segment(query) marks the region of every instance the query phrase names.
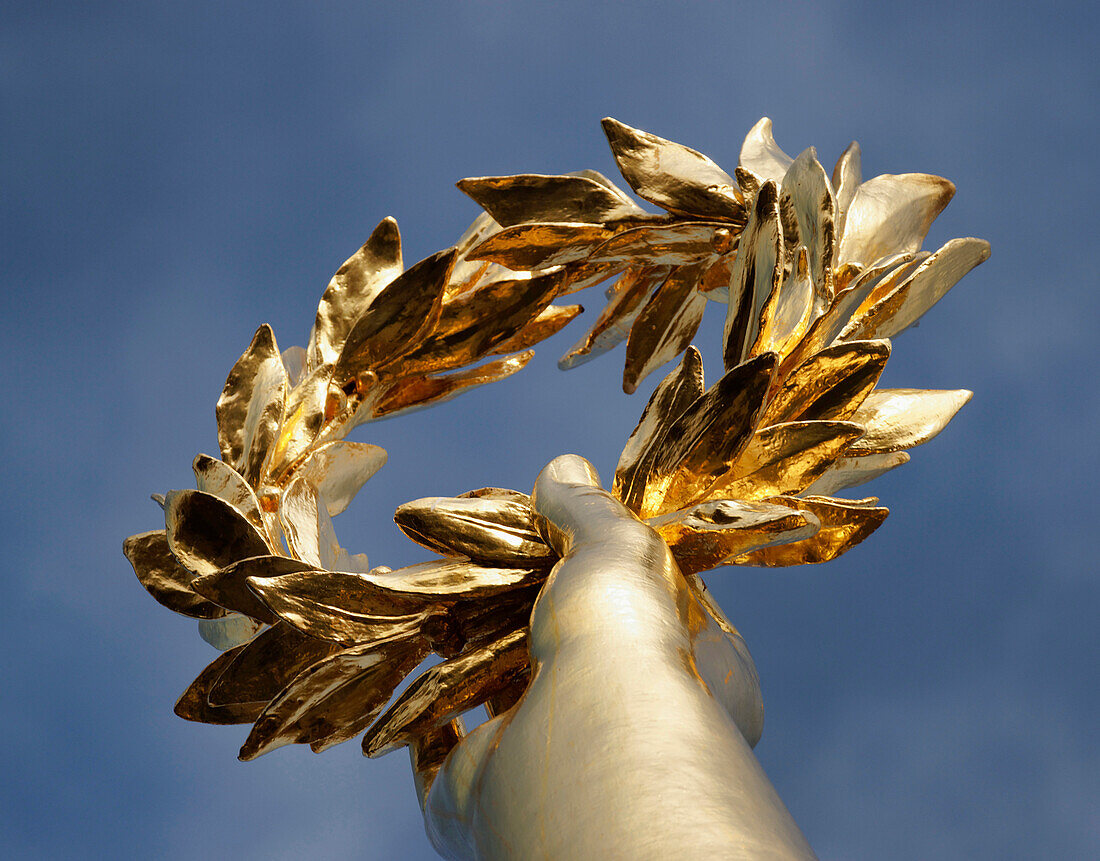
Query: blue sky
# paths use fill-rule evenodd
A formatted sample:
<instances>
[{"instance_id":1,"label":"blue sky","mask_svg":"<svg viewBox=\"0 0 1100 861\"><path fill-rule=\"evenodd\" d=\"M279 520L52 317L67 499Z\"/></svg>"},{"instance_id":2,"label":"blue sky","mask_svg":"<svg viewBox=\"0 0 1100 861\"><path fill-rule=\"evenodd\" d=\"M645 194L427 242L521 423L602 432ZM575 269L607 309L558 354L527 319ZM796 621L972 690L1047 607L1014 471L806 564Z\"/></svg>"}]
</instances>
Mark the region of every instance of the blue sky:
<instances>
[{"instance_id":1,"label":"blue sky","mask_svg":"<svg viewBox=\"0 0 1100 861\"><path fill-rule=\"evenodd\" d=\"M1100 856L1096 566L1093 545L1097 459L1096 323L1098 15L1093 4L669 3L9 4L0 29L2 364L9 369L0 521L9 540L0 630L6 657L0 707L8 741L0 750L0 839L11 857L431 858L403 754L368 762L353 743L320 755L285 748L247 765L235 761L243 730L187 724L171 714L173 701L212 656L190 622L159 607L141 590L119 548L125 535L158 527L149 493L190 486L193 454L217 451L212 409L228 369L261 321L271 322L283 346L305 342L318 297L332 272L387 214L399 219L409 262L452 243L478 211L452 184L463 176L594 168L616 176L598 121L605 114L701 150L732 171L745 132L764 114L790 154L814 144L828 166L853 137L862 143L865 176L923 170L953 179L959 193L934 226L928 246L965 234L990 239L994 254L895 345L885 385L975 390L975 396L947 431L871 488L893 511L883 529L840 561L791 570L722 569L708 581L750 644L763 680L767 721L757 756L822 859L1084 858ZM392 566L423 558L390 522L394 506L409 499L495 485L529 490L540 467L560 452L583 453L608 477L654 381L630 398L620 392L621 351L565 374L554 363L583 330L583 318L543 347L523 374L433 410L361 429L352 438L384 445L391 460L335 525L346 547ZM713 374L718 336L711 327L699 340ZM601 303L583 296L589 320Z\"/></svg>"}]
</instances>

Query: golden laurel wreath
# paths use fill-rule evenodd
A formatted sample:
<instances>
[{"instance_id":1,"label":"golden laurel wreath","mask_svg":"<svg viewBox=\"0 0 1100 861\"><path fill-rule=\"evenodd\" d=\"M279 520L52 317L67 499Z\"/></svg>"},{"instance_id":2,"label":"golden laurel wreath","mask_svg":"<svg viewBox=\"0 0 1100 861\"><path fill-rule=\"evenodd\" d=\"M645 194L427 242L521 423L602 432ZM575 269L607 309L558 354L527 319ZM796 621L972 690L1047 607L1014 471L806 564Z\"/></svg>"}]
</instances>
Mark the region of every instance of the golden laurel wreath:
<instances>
[{"instance_id":1,"label":"golden laurel wreath","mask_svg":"<svg viewBox=\"0 0 1100 861\"><path fill-rule=\"evenodd\" d=\"M342 439L356 425L430 405L520 371L534 354L529 348L565 327L582 309L553 301L612 278L606 308L558 365L567 370L626 341L625 392L681 353L681 363L656 387L617 464L612 493L665 539L689 584L724 628L730 624L705 594L699 573L721 565L782 566L829 561L865 539L889 513L877 500L834 497L908 461L906 450L935 437L968 399L971 392L876 388L895 336L910 326L990 251L987 241L955 238L933 253L920 250L931 223L954 195L953 183L927 174L882 175L862 182L858 144L843 152L830 178L810 148L793 160L775 144L767 118L756 124L745 140L733 178L703 154L607 118L602 122L618 166L635 194L665 211L652 215L598 172L470 178L457 184L485 210L455 245L404 270L396 221L387 217L335 274L321 298L307 347L279 351L272 328L263 324L230 372L216 409L221 460L201 453L194 461L197 488L155 497L164 510L166 528L129 537L123 547L142 584L163 606L200 620L200 632L224 652L202 671L175 706L181 718L215 724L253 724L239 756L247 760L292 742L320 751L365 732L364 751L372 756L412 743L418 770L429 778L461 734L460 715L480 705L497 714L518 702L529 680L527 629L533 604L556 559L524 492L493 488L405 503L394 516L404 533L442 558L404 568L371 567L338 545L331 521L387 459L381 447ZM706 388L700 355L691 344L709 300L725 306L722 378ZM394 690L432 651L442 657L388 706Z\"/></svg>"}]
</instances>

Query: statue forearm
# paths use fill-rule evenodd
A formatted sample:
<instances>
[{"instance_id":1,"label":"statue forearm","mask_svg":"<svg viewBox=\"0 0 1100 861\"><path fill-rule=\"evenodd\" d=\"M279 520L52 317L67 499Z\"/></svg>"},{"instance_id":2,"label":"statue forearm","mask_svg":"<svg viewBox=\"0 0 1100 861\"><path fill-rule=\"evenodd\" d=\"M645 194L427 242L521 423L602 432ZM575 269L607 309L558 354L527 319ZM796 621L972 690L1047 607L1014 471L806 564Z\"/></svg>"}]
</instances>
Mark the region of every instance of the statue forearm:
<instances>
[{"instance_id":1,"label":"statue forearm","mask_svg":"<svg viewBox=\"0 0 1100 861\"><path fill-rule=\"evenodd\" d=\"M602 489L588 462L568 456L555 460L539 477L534 496L536 511L546 519L549 537L563 557L536 603L530 628L533 681L519 705L478 728L452 752L428 796L426 814L436 846L453 857L810 858L814 856L755 759L741 728L709 688L701 660L713 661L720 648L706 616L660 537ZM725 682L745 689L728 691L725 699L758 704L758 688L750 659L727 647ZM730 679L737 666L745 671L741 679ZM758 724L745 720L749 732L758 732Z\"/></svg>"}]
</instances>

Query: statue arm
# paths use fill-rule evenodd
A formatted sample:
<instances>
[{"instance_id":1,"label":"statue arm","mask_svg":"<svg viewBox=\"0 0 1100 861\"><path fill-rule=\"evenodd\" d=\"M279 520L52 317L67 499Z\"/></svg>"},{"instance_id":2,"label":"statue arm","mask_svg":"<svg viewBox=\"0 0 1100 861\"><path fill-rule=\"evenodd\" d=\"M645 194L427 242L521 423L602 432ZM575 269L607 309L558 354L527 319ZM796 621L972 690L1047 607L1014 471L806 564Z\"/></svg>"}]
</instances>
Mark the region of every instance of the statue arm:
<instances>
[{"instance_id":1,"label":"statue arm","mask_svg":"<svg viewBox=\"0 0 1100 861\"><path fill-rule=\"evenodd\" d=\"M753 755L750 744L760 733L759 685L749 656L738 634L716 630L659 536L600 487L594 469L580 457L566 456L553 461L540 476L534 492L535 506L561 558L533 610L531 626L532 683L518 705L475 729L448 756L426 799L425 816L433 844L451 858L616 857L643 858L811 858L815 857Z\"/></svg>"}]
</instances>

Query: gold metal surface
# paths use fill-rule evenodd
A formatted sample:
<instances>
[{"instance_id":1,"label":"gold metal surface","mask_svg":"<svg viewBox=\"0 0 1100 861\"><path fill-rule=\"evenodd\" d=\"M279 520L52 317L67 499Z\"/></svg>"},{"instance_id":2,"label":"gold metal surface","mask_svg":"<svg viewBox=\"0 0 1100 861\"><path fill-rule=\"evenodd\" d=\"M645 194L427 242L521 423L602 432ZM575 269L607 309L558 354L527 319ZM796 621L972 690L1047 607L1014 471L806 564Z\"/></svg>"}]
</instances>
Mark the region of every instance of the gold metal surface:
<instances>
[{"instance_id":1,"label":"gold metal surface","mask_svg":"<svg viewBox=\"0 0 1100 861\"><path fill-rule=\"evenodd\" d=\"M506 354L526 350L557 333L585 309L580 305L552 305L548 306L513 335L492 348L490 354Z\"/></svg>"},{"instance_id":2,"label":"gold metal surface","mask_svg":"<svg viewBox=\"0 0 1100 861\"><path fill-rule=\"evenodd\" d=\"M832 185L835 193L836 207L836 221L837 235L843 235L847 212L858 188L862 182L861 157L861 150L858 142L853 141L837 160L832 175Z\"/></svg>"},{"instance_id":3,"label":"gold metal surface","mask_svg":"<svg viewBox=\"0 0 1100 861\"><path fill-rule=\"evenodd\" d=\"M400 234L397 223L392 217L381 221L364 245L338 269L321 298L306 350L308 370L314 370L326 364L334 364L340 356L347 338L356 321L365 313L382 289L403 272Z\"/></svg>"},{"instance_id":4,"label":"gold metal surface","mask_svg":"<svg viewBox=\"0 0 1100 861\"><path fill-rule=\"evenodd\" d=\"M285 473L306 455L320 435L326 421L333 417L326 414L334 365L324 364L311 371L290 392L287 398L284 419L277 435L267 462L269 480L277 483L285 478Z\"/></svg>"},{"instance_id":5,"label":"gold metal surface","mask_svg":"<svg viewBox=\"0 0 1100 861\"><path fill-rule=\"evenodd\" d=\"M321 747L334 740L333 735L357 734L368 726L382 709L400 680L425 657L429 650L419 634L409 634L342 650L311 665L270 701L256 720L250 733L240 751L239 758L246 761L289 743L307 743Z\"/></svg>"},{"instance_id":6,"label":"gold metal surface","mask_svg":"<svg viewBox=\"0 0 1100 861\"><path fill-rule=\"evenodd\" d=\"M131 563L140 582L157 601L167 608L184 615L202 619L218 618L225 615L225 609L211 602L195 591L191 585L194 578L194 574L180 563L170 550L165 529L128 536L123 545L124 553Z\"/></svg>"},{"instance_id":7,"label":"gold metal surface","mask_svg":"<svg viewBox=\"0 0 1100 861\"><path fill-rule=\"evenodd\" d=\"M608 303L598 316L594 325L578 343L559 359L558 365L563 370L567 370L603 354L628 337L633 324L652 291L666 279L671 271L671 267L663 266L630 267L616 282Z\"/></svg>"},{"instance_id":8,"label":"gold metal surface","mask_svg":"<svg viewBox=\"0 0 1100 861\"><path fill-rule=\"evenodd\" d=\"M224 460L237 469L253 486L259 481L261 468L276 435L283 416L288 379L271 327L266 324L260 326L248 348L231 370L216 407L219 443Z\"/></svg>"},{"instance_id":9,"label":"gold metal surface","mask_svg":"<svg viewBox=\"0 0 1100 861\"><path fill-rule=\"evenodd\" d=\"M609 117L601 121L612 152L624 177L639 196L673 213L721 219L743 223L744 213L741 193L733 179L707 156L682 145L634 128Z\"/></svg>"},{"instance_id":10,"label":"gold metal surface","mask_svg":"<svg viewBox=\"0 0 1100 861\"><path fill-rule=\"evenodd\" d=\"M193 471L195 475L197 489L223 499L242 514L256 527L263 529L263 518L259 503L255 493L244 478L228 464L205 454L198 454L193 461Z\"/></svg>"},{"instance_id":11,"label":"gold metal surface","mask_svg":"<svg viewBox=\"0 0 1100 861\"><path fill-rule=\"evenodd\" d=\"M820 477L864 431L859 424L835 421L804 421L779 424L763 428L754 435L729 471L720 477L703 494L710 499L762 500L768 497L800 493Z\"/></svg>"},{"instance_id":12,"label":"gold metal surface","mask_svg":"<svg viewBox=\"0 0 1100 861\"><path fill-rule=\"evenodd\" d=\"M768 181L780 182L786 174L794 160L775 144L771 120L766 117L758 121L750 130L743 143L739 159L739 167L748 172L755 178L757 188Z\"/></svg>"},{"instance_id":13,"label":"gold metal surface","mask_svg":"<svg viewBox=\"0 0 1100 861\"><path fill-rule=\"evenodd\" d=\"M334 376L338 384L351 380L364 371L373 371L399 360L418 345L423 334L431 330L439 318L443 294L455 256L455 250L440 251L419 262L379 291L348 334L336 364Z\"/></svg>"},{"instance_id":14,"label":"gold metal surface","mask_svg":"<svg viewBox=\"0 0 1100 861\"><path fill-rule=\"evenodd\" d=\"M913 325L933 305L940 300L959 279L973 268L988 258L990 251L989 243L979 239L966 238L951 240L926 260L895 289L869 309L852 331L844 333L847 338L893 337Z\"/></svg>"},{"instance_id":15,"label":"gold metal surface","mask_svg":"<svg viewBox=\"0 0 1100 861\"><path fill-rule=\"evenodd\" d=\"M490 236L470 251L468 257L473 260L487 260L515 270L534 270L585 260L595 248L614 235L614 231L603 226L576 222L558 223L545 223L539 222L508 227Z\"/></svg>"},{"instance_id":16,"label":"gold metal surface","mask_svg":"<svg viewBox=\"0 0 1100 861\"><path fill-rule=\"evenodd\" d=\"M466 389L502 380L521 370L531 359L535 353L531 350L488 361L479 366L450 374L432 375L416 375L400 378L384 389L373 409L371 418L381 418L443 402L456 396Z\"/></svg>"},{"instance_id":17,"label":"gold metal surface","mask_svg":"<svg viewBox=\"0 0 1100 861\"><path fill-rule=\"evenodd\" d=\"M278 619L270 608L259 599L246 581L249 577L267 578L309 569L310 565L297 559L282 556L262 555L248 558L232 563L217 571L196 577L192 585L195 591L222 607L240 613L267 624L274 624Z\"/></svg>"},{"instance_id":18,"label":"gold metal surface","mask_svg":"<svg viewBox=\"0 0 1100 861\"><path fill-rule=\"evenodd\" d=\"M449 370L467 365L488 354L495 346L512 337L546 308L558 293L562 280L562 270L555 270L548 273L497 281L459 295L443 305L439 319L420 344L401 359L402 374L411 374Z\"/></svg>"},{"instance_id":19,"label":"gold metal surface","mask_svg":"<svg viewBox=\"0 0 1100 861\"><path fill-rule=\"evenodd\" d=\"M890 352L890 342L885 340L872 341L855 341L826 348L807 360L790 374L776 390L767 408L763 423L767 425L783 422L833 419L842 421L849 418L872 390L884 368Z\"/></svg>"},{"instance_id":20,"label":"gold metal surface","mask_svg":"<svg viewBox=\"0 0 1100 861\"><path fill-rule=\"evenodd\" d=\"M681 508L699 498L715 479L724 472L748 443L757 427L776 362L776 355L769 353L750 360L730 370L668 426L662 439L650 473L645 479L646 488L637 512L643 519Z\"/></svg>"},{"instance_id":21,"label":"gold metal surface","mask_svg":"<svg viewBox=\"0 0 1100 861\"><path fill-rule=\"evenodd\" d=\"M839 263L857 262L867 266L888 255L919 250L932 222L946 206L954 195L955 185L939 176L911 174L877 176L859 185L847 210L844 229L837 253Z\"/></svg>"},{"instance_id":22,"label":"gold metal surface","mask_svg":"<svg viewBox=\"0 0 1100 861\"><path fill-rule=\"evenodd\" d=\"M492 696L529 674L527 630L518 630L492 643L432 667L419 676L393 703L364 737L363 750L367 756L378 756L402 746L412 739L439 728L464 712L484 703Z\"/></svg>"},{"instance_id":23,"label":"gold metal surface","mask_svg":"<svg viewBox=\"0 0 1100 861\"><path fill-rule=\"evenodd\" d=\"M225 671L246 646L240 646L222 653L200 673L178 700L174 709L175 714L183 719L210 724L233 724L252 723L263 711L266 701L214 706L208 700L209 691L218 682Z\"/></svg>"},{"instance_id":24,"label":"gold metal surface","mask_svg":"<svg viewBox=\"0 0 1100 861\"><path fill-rule=\"evenodd\" d=\"M527 222L569 222L597 224L646 214L643 210L620 192L587 177L525 174L511 176L468 178L459 181L456 186L479 204L504 228Z\"/></svg>"},{"instance_id":25,"label":"gold metal surface","mask_svg":"<svg viewBox=\"0 0 1100 861\"><path fill-rule=\"evenodd\" d=\"M646 480L655 466L661 442L668 427L704 394L704 372L701 355L694 347L688 347L679 366L656 387L622 452L616 468L613 490L617 497L633 510L639 510Z\"/></svg>"},{"instance_id":26,"label":"gold metal surface","mask_svg":"<svg viewBox=\"0 0 1100 861\"><path fill-rule=\"evenodd\" d=\"M250 579L247 584L279 617L305 633L325 639L356 641L374 638L376 627L398 623L397 617L412 625L413 617L448 603L460 600L481 600L538 583L546 576L546 568L487 567L462 559L445 559L383 572L356 573L309 569Z\"/></svg>"},{"instance_id":27,"label":"gold metal surface","mask_svg":"<svg viewBox=\"0 0 1100 861\"><path fill-rule=\"evenodd\" d=\"M787 248L805 246L807 250L810 276L821 307L825 307L832 300L834 289L834 263L837 235L835 222L837 205L832 188L824 169L817 159L815 150L811 147L796 158L783 178L781 196L782 206L791 208L799 235L785 240Z\"/></svg>"},{"instance_id":28,"label":"gold metal surface","mask_svg":"<svg viewBox=\"0 0 1100 861\"><path fill-rule=\"evenodd\" d=\"M905 452L882 453L855 457L841 457L828 468L805 492L809 494L824 496L834 496L839 491L859 486L878 477L887 472L910 461L910 456Z\"/></svg>"},{"instance_id":29,"label":"gold metal surface","mask_svg":"<svg viewBox=\"0 0 1100 861\"><path fill-rule=\"evenodd\" d=\"M767 180L758 192L732 269L723 340L723 359L727 369L734 367L753 354L752 349L762 337L777 306L785 262L785 248L780 224L778 190L773 182Z\"/></svg>"},{"instance_id":30,"label":"gold metal surface","mask_svg":"<svg viewBox=\"0 0 1100 861\"><path fill-rule=\"evenodd\" d=\"M521 564L540 558L550 559L551 553L536 528L530 502L513 498L427 498L403 504L397 508L393 519L407 536L429 549L446 556L465 556L479 561Z\"/></svg>"},{"instance_id":31,"label":"gold metal surface","mask_svg":"<svg viewBox=\"0 0 1100 861\"><path fill-rule=\"evenodd\" d=\"M683 574L694 574L717 567L729 559L751 551L806 538L814 534L819 526L817 518L807 511L794 511L785 506L731 499L716 499L648 520L669 546Z\"/></svg>"},{"instance_id":32,"label":"gold metal surface","mask_svg":"<svg viewBox=\"0 0 1100 861\"><path fill-rule=\"evenodd\" d=\"M639 313L631 329L626 350L626 361L623 379L623 391L633 395L639 383L651 373L679 355L689 346L699 327L707 304L706 298L695 289L705 264L696 264L675 268L651 296Z\"/></svg>"},{"instance_id":33,"label":"gold metal surface","mask_svg":"<svg viewBox=\"0 0 1100 861\"><path fill-rule=\"evenodd\" d=\"M801 541L748 552L733 559L731 564L775 567L826 562L838 557L857 545L881 525L889 513L886 508L849 500L834 499L826 497L784 497L780 496L767 501L811 514L819 521L821 527L811 536Z\"/></svg>"},{"instance_id":34,"label":"gold metal surface","mask_svg":"<svg viewBox=\"0 0 1100 861\"><path fill-rule=\"evenodd\" d=\"M488 176L461 180L458 186L485 209L453 245L405 270L397 222L387 217L332 277L319 303L307 346L280 350L270 325L261 326L231 370L215 409L221 460L199 454L193 464L197 489L155 494L166 528L131 536L122 547L144 588L163 606L199 620L200 636L223 651L191 684L175 706L181 718L217 724L253 723L242 760L297 742L321 750L365 732L364 750L372 755L408 745L430 838L451 856L572 857L726 857L733 844L785 859L813 856L750 753L763 728L759 681L746 645L697 575L725 564L772 567L830 561L864 540L889 513L876 502L833 497L908 462L906 450L937 436L971 396L964 390L877 389L892 343L990 251L982 239L952 239L933 254L920 250L930 225L955 192L948 180L925 174L880 175L863 182L859 144L848 146L829 176L811 147L793 159L779 147L766 117L747 134L733 177L702 153L608 118L603 123L616 162L635 194L664 210L652 215L601 174ZM570 369L626 341L623 387L630 394L654 371L682 354L681 362L657 385L619 459L610 493L581 457L559 457L540 473L533 496L499 487L406 502L393 515L400 529L441 558L392 570L340 546L332 521L387 460L380 447L343 438L355 426L432 405L517 372L531 360L534 346L560 330L583 310L553 300L609 281L606 306L558 365ZM710 298L726 305L721 356L726 374L706 389L701 354L691 345ZM398 686L433 652L441 657L386 708ZM460 715L482 704L491 718L467 736ZM602 810L598 829L577 821L577 807Z\"/></svg>"},{"instance_id":35,"label":"gold metal surface","mask_svg":"<svg viewBox=\"0 0 1100 861\"><path fill-rule=\"evenodd\" d=\"M713 256L728 253L735 245L734 235L729 224L717 222L685 222L669 225L643 225L622 230L595 248L587 259L589 263L638 261L651 266L684 266L708 260Z\"/></svg>"},{"instance_id":36,"label":"gold metal surface","mask_svg":"<svg viewBox=\"0 0 1100 861\"><path fill-rule=\"evenodd\" d=\"M212 574L242 559L270 554L270 548L260 531L235 508L220 498L200 491L181 490L169 492L166 497L165 513L168 547L179 562L196 575Z\"/></svg>"},{"instance_id":37,"label":"gold metal surface","mask_svg":"<svg viewBox=\"0 0 1100 861\"><path fill-rule=\"evenodd\" d=\"M254 703L267 703L277 695L300 673L313 664L339 651L340 647L336 644L304 635L285 623L279 623L261 632L248 643L234 651L234 658L211 686L206 695L207 702L214 707Z\"/></svg>"},{"instance_id":38,"label":"gold metal surface","mask_svg":"<svg viewBox=\"0 0 1100 861\"><path fill-rule=\"evenodd\" d=\"M919 445L935 437L972 397L972 392L965 390L944 391L907 389L879 389L871 393L851 416L851 421L863 427L864 435L850 446L849 451L858 455L893 452Z\"/></svg>"}]
</instances>

